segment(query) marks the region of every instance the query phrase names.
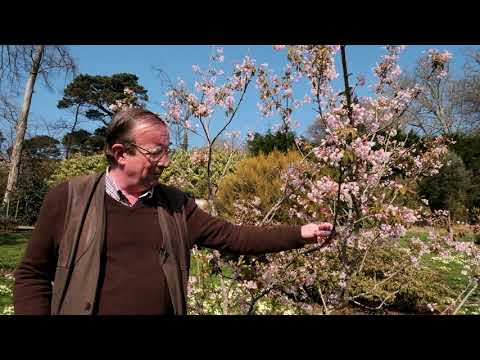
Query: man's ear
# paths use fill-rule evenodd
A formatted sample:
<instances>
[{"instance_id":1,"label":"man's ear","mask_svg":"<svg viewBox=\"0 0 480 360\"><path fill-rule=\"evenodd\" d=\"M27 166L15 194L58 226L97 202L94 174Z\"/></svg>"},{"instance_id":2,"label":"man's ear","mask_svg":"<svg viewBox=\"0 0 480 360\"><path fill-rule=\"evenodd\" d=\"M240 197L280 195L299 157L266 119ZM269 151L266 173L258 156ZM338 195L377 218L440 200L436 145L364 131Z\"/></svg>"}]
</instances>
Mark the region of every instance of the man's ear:
<instances>
[{"instance_id":1,"label":"man's ear","mask_svg":"<svg viewBox=\"0 0 480 360\"><path fill-rule=\"evenodd\" d=\"M122 165L124 164L126 159L125 158L126 150L124 145L122 144L114 144L111 148L115 159L117 163Z\"/></svg>"}]
</instances>

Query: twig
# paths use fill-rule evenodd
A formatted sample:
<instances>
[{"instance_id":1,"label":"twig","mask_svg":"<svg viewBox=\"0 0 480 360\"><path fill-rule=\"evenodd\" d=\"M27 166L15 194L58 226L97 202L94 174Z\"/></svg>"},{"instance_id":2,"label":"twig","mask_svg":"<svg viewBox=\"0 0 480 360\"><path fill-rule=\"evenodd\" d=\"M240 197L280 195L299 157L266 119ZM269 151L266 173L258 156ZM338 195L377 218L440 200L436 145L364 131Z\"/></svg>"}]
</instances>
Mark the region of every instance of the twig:
<instances>
[{"instance_id":1,"label":"twig","mask_svg":"<svg viewBox=\"0 0 480 360\"><path fill-rule=\"evenodd\" d=\"M457 315L456 314L464 304L466 300L470 297L473 292L478 286L478 282L476 279L472 279L467 288L468 289L473 282L474 285L470 291L468 293L463 299L461 302L456 308L453 313L453 315Z\"/></svg>"},{"instance_id":2,"label":"twig","mask_svg":"<svg viewBox=\"0 0 480 360\"><path fill-rule=\"evenodd\" d=\"M321 300L322 301L323 309L325 315L329 315L328 309L325 302L321 288L320 284L317 284L318 289Z\"/></svg>"},{"instance_id":3,"label":"twig","mask_svg":"<svg viewBox=\"0 0 480 360\"><path fill-rule=\"evenodd\" d=\"M388 299L395 295L400 291L398 290L397 290L392 293L388 294L388 296L383 299L380 305L374 308L375 307L370 307L363 304L355 300L353 300L361 295L354 296L356 297L349 300L360 306L369 310L380 310L386 303Z\"/></svg>"},{"instance_id":4,"label":"twig","mask_svg":"<svg viewBox=\"0 0 480 360\"><path fill-rule=\"evenodd\" d=\"M247 315L251 315L253 311L255 304L264 296L269 293L272 289L271 287L268 287L263 290L256 296L252 297L252 300L250 304L249 309L247 312Z\"/></svg>"},{"instance_id":5,"label":"twig","mask_svg":"<svg viewBox=\"0 0 480 360\"><path fill-rule=\"evenodd\" d=\"M227 315L228 313L228 291L225 286L225 283L223 277L220 277L221 286L222 290L223 301L222 302L222 310L224 315Z\"/></svg>"},{"instance_id":6,"label":"twig","mask_svg":"<svg viewBox=\"0 0 480 360\"><path fill-rule=\"evenodd\" d=\"M353 299L360 297L365 295L372 294L372 290L373 291L378 287L384 283L389 280L394 276L401 272L401 271L405 269L402 268L383 280L375 284L371 290L367 292L364 292L355 296Z\"/></svg>"}]
</instances>

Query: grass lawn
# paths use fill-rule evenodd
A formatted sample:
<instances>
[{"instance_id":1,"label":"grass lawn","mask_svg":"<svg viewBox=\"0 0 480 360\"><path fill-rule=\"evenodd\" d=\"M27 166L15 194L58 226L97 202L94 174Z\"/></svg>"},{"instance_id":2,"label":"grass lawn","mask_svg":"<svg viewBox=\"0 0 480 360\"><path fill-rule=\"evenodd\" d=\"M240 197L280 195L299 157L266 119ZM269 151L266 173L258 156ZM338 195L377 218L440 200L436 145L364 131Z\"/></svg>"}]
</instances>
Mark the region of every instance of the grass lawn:
<instances>
[{"instance_id":1,"label":"grass lawn","mask_svg":"<svg viewBox=\"0 0 480 360\"><path fill-rule=\"evenodd\" d=\"M9 276L14 270L24 253L28 239L30 238L31 234L30 232L21 233L0 234L0 290L0 315L4 312L5 307L12 305L12 300L9 292L7 292L6 287L11 289L13 285L13 279Z\"/></svg>"},{"instance_id":2,"label":"grass lawn","mask_svg":"<svg viewBox=\"0 0 480 360\"><path fill-rule=\"evenodd\" d=\"M447 286L459 296L463 292L467 290L464 294L465 296L473 286L469 286L470 282L469 277L461 273L465 265L469 265L465 257L456 256L446 261L435 255L428 254L422 257L422 265L429 268L437 273ZM480 314L480 287L477 287L475 291L472 293L458 313L459 314ZM413 227L401 241L401 245L406 245L409 239L415 236L424 241L428 241L428 234L429 228ZM471 233L465 232L464 236L456 240L458 241L473 242L476 237Z\"/></svg>"},{"instance_id":3,"label":"grass lawn","mask_svg":"<svg viewBox=\"0 0 480 360\"><path fill-rule=\"evenodd\" d=\"M31 235L30 231L24 233L20 233L0 234L0 273L3 274L13 271L17 265L24 253L26 246L26 244Z\"/></svg>"},{"instance_id":4,"label":"grass lawn","mask_svg":"<svg viewBox=\"0 0 480 360\"><path fill-rule=\"evenodd\" d=\"M441 259L432 255L423 256L422 263L426 266L437 272L451 290L452 289L459 297L466 289L465 296L472 287L473 286L469 286L470 282L469 278L465 275L461 274L464 266L464 259L461 257L455 257L447 262L442 261ZM472 293L458 313L459 314L480 314L480 288L477 287L475 291Z\"/></svg>"}]
</instances>

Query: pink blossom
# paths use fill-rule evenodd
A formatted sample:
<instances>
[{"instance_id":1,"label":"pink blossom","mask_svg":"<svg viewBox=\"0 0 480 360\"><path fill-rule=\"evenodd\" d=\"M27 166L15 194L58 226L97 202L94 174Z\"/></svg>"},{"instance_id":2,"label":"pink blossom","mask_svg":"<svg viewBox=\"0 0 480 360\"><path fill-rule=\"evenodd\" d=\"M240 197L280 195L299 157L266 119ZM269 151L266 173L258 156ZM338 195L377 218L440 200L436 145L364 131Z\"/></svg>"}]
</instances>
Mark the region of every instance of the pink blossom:
<instances>
[{"instance_id":1,"label":"pink blossom","mask_svg":"<svg viewBox=\"0 0 480 360\"><path fill-rule=\"evenodd\" d=\"M203 89L203 85L197 81L195 81L194 85L195 89L197 92L201 92Z\"/></svg>"},{"instance_id":2,"label":"pink blossom","mask_svg":"<svg viewBox=\"0 0 480 360\"><path fill-rule=\"evenodd\" d=\"M192 105L196 105L198 102L198 100L196 96L192 94L189 94L187 98L187 101Z\"/></svg>"},{"instance_id":3,"label":"pink blossom","mask_svg":"<svg viewBox=\"0 0 480 360\"><path fill-rule=\"evenodd\" d=\"M170 110L170 114L173 119L177 122L180 120L181 116L181 109L180 105L176 104Z\"/></svg>"},{"instance_id":4,"label":"pink blossom","mask_svg":"<svg viewBox=\"0 0 480 360\"><path fill-rule=\"evenodd\" d=\"M209 111L208 107L204 104L200 104L195 112L197 116L202 117L208 116Z\"/></svg>"},{"instance_id":5,"label":"pink blossom","mask_svg":"<svg viewBox=\"0 0 480 360\"><path fill-rule=\"evenodd\" d=\"M366 139L357 138L353 143L352 146L353 149L358 158L364 161L368 159L369 154L374 143L369 141Z\"/></svg>"},{"instance_id":6,"label":"pink blossom","mask_svg":"<svg viewBox=\"0 0 480 360\"><path fill-rule=\"evenodd\" d=\"M412 256L411 255L410 259L412 263L415 267L418 267L419 265L419 261L418 257Z\"/></svg>"},{"instance_id":7,"label":"pink blossom","mask_svg":"<svg viewBox=\"0 0 480 360\"><path fill-rule=\"evenodd\" d=\"M357 76L358 86L364 86L366 82L365 76L363 75L359 75Z\"/></svg>"},{"instance_id":8,"label":"pink blossom","mask_svg":"<svg viewBox=\"0 0 480 360\"><path fill-rule=\"evenodd\" d=\"M306 94L305 95L303 101L304 104L308 104L312 102L312 98Z\"/></svg>"},{"instance_id":9,"label":"pink blossom","mask_svg":"<svg viewBox=\"0 0 480 360\"><path fill-rule=\"evenodd\" d=\"M234 105L234 100L233 96L230 95L225 98L225 107L230 110L232 110Z\"/></svg>"},{"instance_id":10,"label":"pink blossom","mask_svg":"<svg viewBox=\"0 0 480 360\"><path fill-rule=\"evenodd\" d=\"M347 285L346 279L347 277L346 273L343 270L339 275L339 280L338 285L340 289L345 289Z\"/></svg>"},{"instance_id":11,"label":"pink blossom","mask_svg":"<svg viewBox=\"0 0 480 360\"><path fill-rule=\"evenodd\" d=\"M287 97L291 97L293 93L293 90L290 88L288 88L284 90L284 96Z\"/></svg>"},{"instance_id":12,"label":"pink blossom","mask_svg":"<svg viewBox=\"0 0 480 360\"><path fill-rule=\"evenodd\" d=\"M324 118L326 123L329 130L336 130L345 126L343 124L342 122L338 116L332 113L329 113L324 116Z\"/></svg>"}]
</instances>

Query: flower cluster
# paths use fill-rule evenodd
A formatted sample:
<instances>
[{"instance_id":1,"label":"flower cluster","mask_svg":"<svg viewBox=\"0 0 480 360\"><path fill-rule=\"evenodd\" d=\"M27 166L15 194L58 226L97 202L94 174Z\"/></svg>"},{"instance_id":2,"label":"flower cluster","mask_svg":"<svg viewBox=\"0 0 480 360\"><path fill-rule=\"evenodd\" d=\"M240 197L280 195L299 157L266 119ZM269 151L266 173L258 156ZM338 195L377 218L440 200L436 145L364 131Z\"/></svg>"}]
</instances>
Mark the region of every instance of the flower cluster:
<instances>
[{"instance_id":1,"label":"flower cluster","mask_svg":"<svg viewBox=\"0 0 480 360\"><path fill-rule=\"evenodd\" d=\"M135 94L135 91L127 87L123 89L124 97L115 101L114 103L108 106L109 110L115 113L128 108L137 107L142 107L143 105L138 102L138 99Z\"/></svg>"},{"instance_id":2,"label":"flower cluster","mask_svg":"<svg viewBox=\"0 0 480 360\"><path fill-rule=\"evenodd\" d=\"M272 116L276 111L282 119L282 127L280 130L287 132L292 126L292 112L297 109L306 102L293 99L293 88L294 82L299 81L294 76L291 65L287 65L281 77L270 71L267 64L263 64L259 66L256 83L260 94L260 101L257 106L263 116L266 117Z\"/></svg>"},{"instance_id":3,"label":"flower cluster","mask_svg":"<svg viewBox=\"0 0 480 360\"><path fill-rule=\"evenodd\" d=\"M445 78L448 74L448 70L447 63L452 59L452 54L447 51L441 52L435 49L429 49L426 54L426 56L423 62L428 64L431 68L432 74L435 78L440 79Z\"/></svg>"},{"instance_id":4,"label":"flower cluster","mask_svg":"<svg viewBox=\"0 0 480 360\"><path fill-rule=\"evenodd\" d=\"M394 84L401 72L400 66L397 63L399 54L406 46L386 46L387 54L383 56L383 61L377 65L373 70L374 74L379 78L379 82L376 87L377 94L381 93L386 86Z\"/></svg>"},{"instance_id":5,"label":"flower cluster","mask_svg":"<svg viewBox=\"0 0 480 360\"><path fill-rule=\"evenodd\" d=\"M192 66L192 71L200 77L194 84L194 91L190 92L186 87L185 81L181 80L166 93L167 99L164 103L166 110L166 118L189 129L193 128L190 118L192 117L201 120L207 118L211 118L214 113L217 106L223 107L227 115L233 113L238 103L235 93L244 91L256 71L254 60L246 56L241 63L235 65L231 76L222 84L218 84L218 79L226 74L224 70L215 68L214 66L207 70L203 70L197 65ZM217 48L212 59L214 65L224 62L224 54L222 48Z\"/></svg>"}]
</instances>

